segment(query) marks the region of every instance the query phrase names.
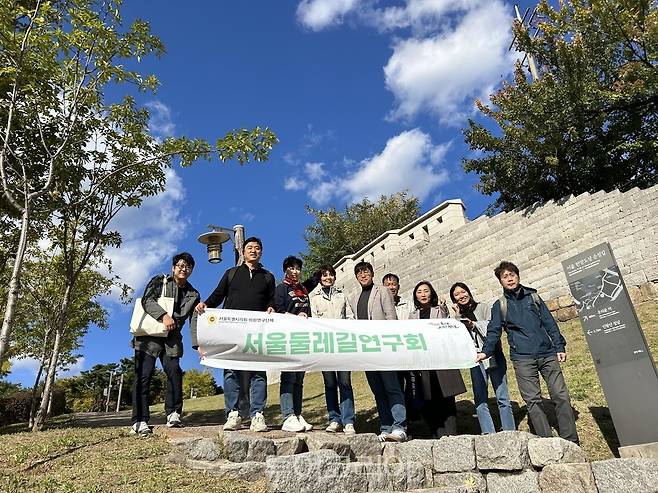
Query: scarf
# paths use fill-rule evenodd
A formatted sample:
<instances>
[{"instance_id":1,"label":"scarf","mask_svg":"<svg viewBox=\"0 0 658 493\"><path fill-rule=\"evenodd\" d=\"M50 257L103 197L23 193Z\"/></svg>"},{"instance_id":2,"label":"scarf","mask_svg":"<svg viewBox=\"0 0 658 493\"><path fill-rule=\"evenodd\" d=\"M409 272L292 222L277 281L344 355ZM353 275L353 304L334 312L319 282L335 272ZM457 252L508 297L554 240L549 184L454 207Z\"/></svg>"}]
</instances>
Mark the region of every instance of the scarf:
<instances>
[{"instance_id":1,"label":"scarf","mask_svg":"<svg viewBox=\"0 0 658 493\"><path fill-rule=\"evenodd\" d=\"M298 280L294 280L286 276L283 281L287 285L288 285L292 288L295 297L302 298L307 297L308 293L307 289Z\"/></svg>"}]
</instances>

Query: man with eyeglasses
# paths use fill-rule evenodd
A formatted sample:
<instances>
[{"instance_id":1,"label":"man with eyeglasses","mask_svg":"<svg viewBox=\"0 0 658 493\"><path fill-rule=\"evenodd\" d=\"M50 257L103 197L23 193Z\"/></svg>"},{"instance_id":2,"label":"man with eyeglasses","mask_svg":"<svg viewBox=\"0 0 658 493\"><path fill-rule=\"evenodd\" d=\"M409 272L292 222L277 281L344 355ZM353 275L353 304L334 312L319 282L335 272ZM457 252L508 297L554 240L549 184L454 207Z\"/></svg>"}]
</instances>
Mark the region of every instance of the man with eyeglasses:
<instances>
[{"instance_id":1,"label":"man with eyeglasses","mask_svg":"<svg viewBox=\"0 0 658 493\"><path fill-rule=\"evenodd\" d=\"M142 297L142 306L147 314L163 323L168 332L167 337L142 336L134 337L131 344L135 351L135 379L133 390L132 432L141 435L151 434L151 429L148 424L149 418L149 387L156 360L159 359L167 378L165 405L168 427L180 427L183 402L182 379L183 375L180 365L183 349L181 330L186 320L190 319L200 299L199 292L188 282L196 262L188 252L181 252L172 258L172 275L157 275L149 281ZM163 292L164 283L164 296L174 298L174 308L171 316L157 302Z\"/></svg>"}]
</instances>

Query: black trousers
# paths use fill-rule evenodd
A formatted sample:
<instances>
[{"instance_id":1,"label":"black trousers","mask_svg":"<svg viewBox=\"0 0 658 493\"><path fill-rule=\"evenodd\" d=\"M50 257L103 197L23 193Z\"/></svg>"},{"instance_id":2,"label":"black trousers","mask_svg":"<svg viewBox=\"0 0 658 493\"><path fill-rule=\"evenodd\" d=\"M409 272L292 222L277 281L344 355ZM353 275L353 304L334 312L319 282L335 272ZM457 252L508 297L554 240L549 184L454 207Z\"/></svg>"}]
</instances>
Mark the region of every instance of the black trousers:
<instances>
[{"instance_id":1,"label":"black trousers","mask_svg":"<svg viewBox=\"0 0 658 493\"><path fill-rule=\"evenodd\" d=\"M456 400L454 396L444 397L435 371L430 372L431 392L431 399L426 401L422 409L421 413L431 432L434 438L439 438L443 436L457 435L457 417Z\"/></svg>"},{"instance_id":2,"label":"black trousers","mask_svg":"<svg viewBox=\"0 0 658 493\"><path fill-rule=\"evenodd\" d=\"M150 417L149 408L149 394L150 384L156 361L155 357L143 351L135 351L135 378L132 396L133 405L132 412L132 423L143 421L148 422ZM183 405L182 380L183 373L179 363L179 357L169 357L163 351L159 357L162 366L167 378L167 382L165 402L165 409L167 416L175 411L181 414Z\"/></svg>"}]
</instances>

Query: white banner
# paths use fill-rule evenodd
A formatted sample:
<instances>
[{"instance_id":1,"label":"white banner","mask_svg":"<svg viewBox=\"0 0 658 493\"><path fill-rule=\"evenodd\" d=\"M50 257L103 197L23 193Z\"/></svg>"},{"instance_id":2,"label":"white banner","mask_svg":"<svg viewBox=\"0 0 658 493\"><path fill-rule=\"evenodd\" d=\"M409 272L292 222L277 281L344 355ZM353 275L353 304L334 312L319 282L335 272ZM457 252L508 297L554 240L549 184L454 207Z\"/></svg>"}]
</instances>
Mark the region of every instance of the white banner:
<instances>
[{"instance_id":1,"label":"white banner","mask_svg":"<svg viewBox=\"0 0 658 493\"><path fill-rule=\"evenodd\" d=\"M304 318L292 315L235 310L208 309L197 320L197 334L199 349L203 355L200 363L210 367L249 370L301 371L342 370L346 371L452 369L475 367L476 350L472 340L463 324L453 319L412 320L390 321L342 320L315 318Z\"/></svg>"}]
</instances>

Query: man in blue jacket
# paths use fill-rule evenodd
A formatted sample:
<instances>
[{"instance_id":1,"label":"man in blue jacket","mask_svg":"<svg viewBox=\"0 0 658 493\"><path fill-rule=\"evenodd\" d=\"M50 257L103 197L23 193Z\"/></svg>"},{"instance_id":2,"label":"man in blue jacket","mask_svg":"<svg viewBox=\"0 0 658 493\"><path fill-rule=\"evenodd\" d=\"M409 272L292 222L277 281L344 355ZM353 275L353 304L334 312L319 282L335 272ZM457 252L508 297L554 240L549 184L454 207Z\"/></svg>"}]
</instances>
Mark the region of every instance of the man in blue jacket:
<instances>
[{"instance_id":1,"label":"man in blue jacket","mask_svg":"<svg viewBox=\"0 0 658 493\"><path fill-rule=\"evenodd\" d=\"M496 345L500 340L503 327L507 333L510 350L510 357L514 367L519 390L527 406L529 418L537 435L544 437L552 437L552 431L543 408L539 375L545 380L551 398L555 404L559 433L562 438L578 443L578 436L568 390L559 364L567 361L566 342L550 312L535 290L521 285L518 266L510 262L503 261L494 271L503 289L503 296L492 306L492 317L487 329L487 336L481 353L477 354L477 362L493 355Z\"/></svg>"}]
</instances>

